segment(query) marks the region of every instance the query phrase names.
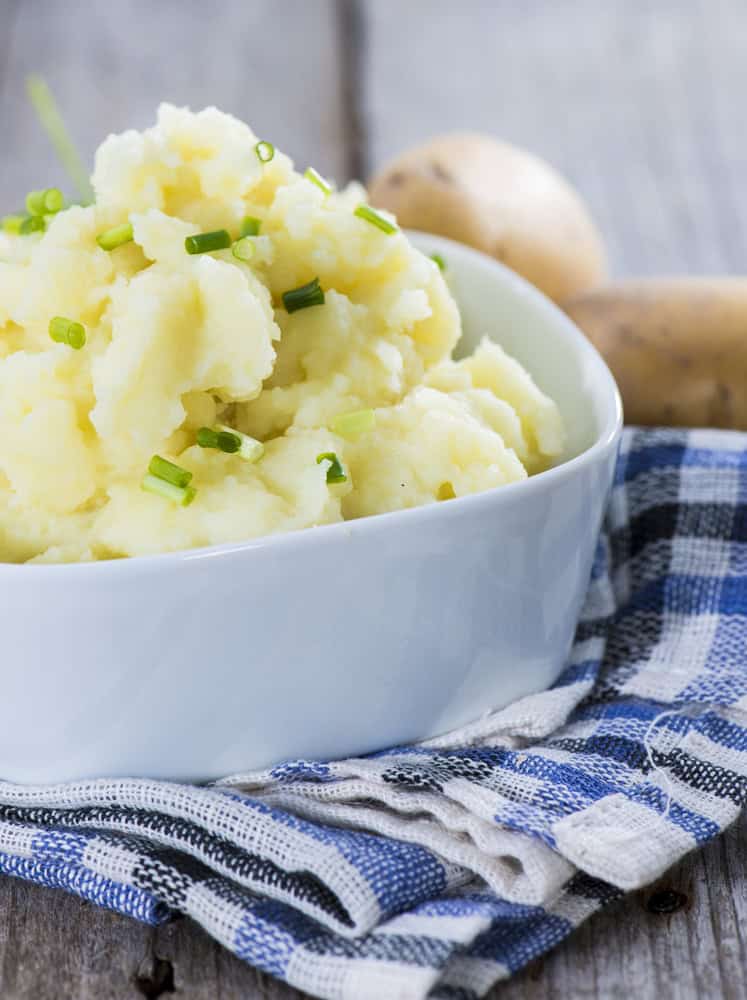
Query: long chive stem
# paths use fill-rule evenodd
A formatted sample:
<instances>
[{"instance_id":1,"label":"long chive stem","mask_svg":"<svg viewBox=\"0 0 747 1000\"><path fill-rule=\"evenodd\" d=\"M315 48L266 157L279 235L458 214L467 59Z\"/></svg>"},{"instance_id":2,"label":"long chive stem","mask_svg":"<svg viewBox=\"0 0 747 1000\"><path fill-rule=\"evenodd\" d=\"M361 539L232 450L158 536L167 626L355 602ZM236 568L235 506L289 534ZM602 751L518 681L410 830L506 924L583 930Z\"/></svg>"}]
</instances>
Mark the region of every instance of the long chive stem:
<instances>
[{"instance_id":1,"label":"long chive stem","mask_svg":"<svg viewBox=\"0 0 747 1000\"><path fill-rule=\"evenodd\" d=\"M329 195L333 189L330 183L312 167L307 167L303 177L318 187L325 195Z\"/></svg>"},{"instance_id":2,"label":"long chive stem","mask_svg":"<svg viewBox=\"0 0 747 1000\"><path fill-rule=\"evenodd\" d=\"M398 227L370 206L364 203L360 203L354 211L354 215L370 223L378 228L383 232L387 234L393 234L398 232Z\"/></svg>"},{"instance_id":3,"label":"long chive stem","mask_svg":"<svg viewBox=\"0 0 747 1000\"><path fill-rule=\"evenodd\" d=\"M87 204L94 200L94 193L82 160L60 113L56 102L44 78L34 74L27 77L26 84L28 97L60 160L77 188L82 201Z\"/></svg>"}]
</instances>

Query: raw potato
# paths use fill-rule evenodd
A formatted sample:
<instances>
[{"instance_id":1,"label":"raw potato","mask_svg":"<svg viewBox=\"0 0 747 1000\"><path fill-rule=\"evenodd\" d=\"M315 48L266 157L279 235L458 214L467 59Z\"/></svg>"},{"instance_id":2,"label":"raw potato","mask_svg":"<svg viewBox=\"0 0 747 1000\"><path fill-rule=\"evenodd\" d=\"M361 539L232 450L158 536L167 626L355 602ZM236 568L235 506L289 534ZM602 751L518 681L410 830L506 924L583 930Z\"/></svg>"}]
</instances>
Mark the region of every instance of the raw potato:
<instances>
[{"instance_id":1,"label":"raw potato","mask_svg":"<svg viewBox=\"0 0 747 1000\"><path fill-rule=\"evenodd\" d=\"M544 161L520 149L481 134L449 134L406 151L383 168L369 184L371 202L394 213L402 226L443 235L475 247L503 262L558 302L601 284L607 276L606 256L602 241L585 205L567 182Z\"/></svg>"},{"instance_id":2,"label":"raw potato","mask_svg":"<svg viewBox=\"0 0 747 1000\"><path fill-rule=\"evenodd\" d=\"M747 430L747 277L631 280L613 284L567 302L564 307L606 359L620 387L627 423L650 425L706 426Z\"/></svg>"}]
</instances>

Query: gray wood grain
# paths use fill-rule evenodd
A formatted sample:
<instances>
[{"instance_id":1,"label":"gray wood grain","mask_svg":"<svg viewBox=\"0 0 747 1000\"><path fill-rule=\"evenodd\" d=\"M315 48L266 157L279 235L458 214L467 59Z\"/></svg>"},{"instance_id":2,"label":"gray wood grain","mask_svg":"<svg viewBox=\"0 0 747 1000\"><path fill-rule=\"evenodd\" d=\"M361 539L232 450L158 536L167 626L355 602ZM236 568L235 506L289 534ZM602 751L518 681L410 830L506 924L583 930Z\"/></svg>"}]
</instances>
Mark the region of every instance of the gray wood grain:
<instances>
[{"instance_id":1,"label":"gray wood grain","mask_svg":"<svg viewBox=\"0 0 747 1000\"><path fill-rule=\"evenodd\" d=\"M224 0L210 7L197 0L121 0L115 5L86 0L0 0L0 188L2 204L14 209L29 188L65 181L22 96L24 74L35 70L47 76L87 157L105 132L147 125L162 98L198 107L213 103L245 118L297 158L341 179L371 169L396 151L440 130L484 129L534 150L562 169L587 197L607 239L617 273L742 271L747 226L747 145L743 106L747 85L747 7L742 0L660 0L654 5L621 0L461 0L283 0ZM688 905L666 917L646 909L653 889L630 897L592 919L558 949L494 991L491 1000L544 1000L548 998L742 998L747 992L747 818L720 840L687 859L660 884L686 893ZM137 998L176 995L191 1000L299 1000L301 994L249 969L186 919L152 930L63 894L0 877L0 996L12 1000Z\"/></svg>"},{"instance_id":2,"label":"gray wood grain","mask_svg":"<svg viewBox=\"0 0 747 1000\"><path fill-rule=\"evenodd\" d=\"M182 0L117 0L116 5L89 0L22 0L0 0L0 60L4 60L0 82L0 192L9 209L21 204L27 190L67 182L27 102L23 82L29 72L44 74L56 96L71 130L89 163L97 144L110 132L152 125L158 103L166 100L198 109L213 104L248 121L257 132L290 153L303 168L311 161L328 176L344 176L347 166L343 104L340 82L337 9L333 0L285 0L281 5L271 0L222 0L214 5Z\"/></svg>"},{"instance_id":3,"label":"gray wood grain","mask_svg":"<svg viewBox=\"0 0 747 1000\"><path fill-rule=\"evenodd\" d=\"M60 891L40 889L13 878L3 877L0 881L0 996L12 1000L16 998L141 997L134 984L134 978L142 960L146 957L152 930L127 919L98 909Z\"/></svg>"},{"instance_id":4,"label":"gray wood grain","mask_svg":"<svg viewBox=\"0 0 747 1000\"><path fill-rule=\"evenodd\" d=\"M744 271L747 227L747 150L743 96L747 91L747 6L743 0L657 0L656 4L622 0L470 0L456 4L449 0L376 0L367 4L364 90L370 139L368 167L374 168L401 149L437 132L466 129L487 131L536 152L554 164L576 184L590 204L609 245L614 271L629 274Z\"/></svg>"}]
</instances>

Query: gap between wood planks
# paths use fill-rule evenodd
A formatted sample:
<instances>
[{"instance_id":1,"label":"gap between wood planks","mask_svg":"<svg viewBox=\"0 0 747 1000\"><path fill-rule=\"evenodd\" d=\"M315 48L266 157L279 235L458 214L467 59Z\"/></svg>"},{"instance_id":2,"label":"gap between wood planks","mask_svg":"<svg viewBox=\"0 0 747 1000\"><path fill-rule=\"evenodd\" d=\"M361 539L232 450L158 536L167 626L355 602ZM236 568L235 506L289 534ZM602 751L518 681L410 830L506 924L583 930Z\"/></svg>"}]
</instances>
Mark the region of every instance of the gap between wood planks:
<instances>
[{"instance_id":1,"label":"gap between wood planks","mask_svg":"<svg viewBox=\"0 0 747 1000\"><path fill-rule=\"evenodd\" d=\"M4 91L9 61L8 55L13 43L21 0L4 0L7 9L4 18L3 30L0 34L0 100Z\"/></svg>"},{"instance_id":2,"label":"gap between wood planks","mask_svg":"<svg viewBox=\"0 0 747 1000\"><path fill-rule=\"evenodd\" d=\"M335 0L335 10L337 26L340 75L341 107L345 137L347 179L364 180L368 170L368 149L366 121L364 107L364 85L366 40L365 27L365 14L361 0Z\"/></svg>"}]
</instances>

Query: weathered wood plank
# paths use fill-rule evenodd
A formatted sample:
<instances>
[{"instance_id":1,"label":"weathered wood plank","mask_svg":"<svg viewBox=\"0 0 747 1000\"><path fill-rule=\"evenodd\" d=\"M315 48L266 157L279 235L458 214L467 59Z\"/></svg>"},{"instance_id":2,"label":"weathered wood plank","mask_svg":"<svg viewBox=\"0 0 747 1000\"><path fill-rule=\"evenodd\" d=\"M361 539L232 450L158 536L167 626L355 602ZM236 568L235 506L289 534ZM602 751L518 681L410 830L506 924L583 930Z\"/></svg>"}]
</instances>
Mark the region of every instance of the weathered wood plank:
<instances>
[{"instance_id":1,"label":"weathered wood plank","mask_svg":"<svg viewBox=\"0 0 747 1000\"><path fill-rule=\"evenodd\" d=\"M219 995L222 1000L242 1000L246 998L269 1000L305 1000L301 993L252 969L209 938L190 921L184 920L158 928L154 945L156 954L170 962L174 971L174 985L177 992L187 1000L212 1000Z\"/></svg>"},{"instance_id":2,"label":"weathered wood plank","mask_svg":"<svg viewBox=\"0 0 747 1000\"><path fill-rule=\"evenodd\" d=\"M48 0L24 0L14 21L5 12L16 5L1 0L0 54L5 39L10 39L9 56L0 76L0 189L3 206L17 207L29 189L56 183L66 187L66 179L24 96L24 77L32 71L43 73L57 96L69 125L88 162L101 139L110 132L152 124L158 102L165 100L198 108L214 104L247 120L260 135L267 136L304 166L310 161L328 175L344 177L347 168L346 129L339 79L337 7L333 0L319 0L313 4L295 0L277 4L272 0L226 0L211 6L178 0L119 0L115 6L90 0L72 0L63 4Z\"/></svg>"},{"instance_id":3,"label":"weathered wood plank","mask_svg":"<svg viewBox=\"0 0 747 1000\"><path fill-rule=\"evenodd\" d=\"M368 136L363 103L363 80L365 53L365 8L356 0L336 0L339 48L341 95L347 156L345 180L363 178L366 168Z\"/></svg>"},{"instance_id":4,"label":"weathered wood plank","mask_svg":"<svg viewBox=\"0 0 747 1000\"><path fill-rule=\"evenodd\" d=\"M0 0L0 93L2 93L4 83L8 73L9 55L12 49L15 25L20 7L20 0Z\"/></svg>"},{"instance_id":5,"label":"weathered wood plank","mask_svg":"<svg viewBox=\"0 0 747 1000\"><path fill-rule=\"evenodd\" d=\"M441 131L482 129L535 151L562 170L586 196L609 244L613 266L619 273L647 273L743 271L747 210L747 156L742 95L747 91L747 9L742 0L661 0L653 5L620 0L524 1L510 4L476 0L455 4L447 0L367 0L365 29L368 45L364 82L366 120L370 129L370 169L405 147Z\"/></svg>"},{"instance_id":6,"label":"weathered wood plank","mask_svg":"<svg viewBox=\"0 0 747 1000\"><path fill-rule=\"evenodd\" d=\"M148 954L154 930L136 922L99 909L61 891L42 889L13 878L3 877L0 881L0 995L6 1000L65 997L128 1000L143 1000L135 984L135 976L141 962Z\"/></svg>"}]
</instances>

